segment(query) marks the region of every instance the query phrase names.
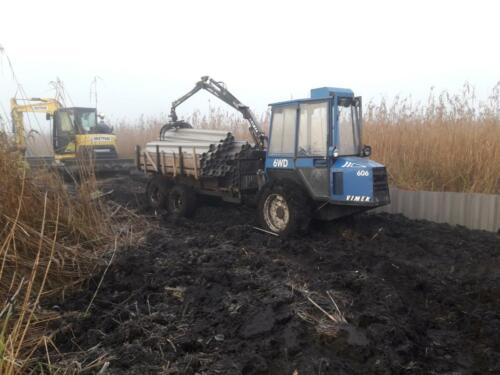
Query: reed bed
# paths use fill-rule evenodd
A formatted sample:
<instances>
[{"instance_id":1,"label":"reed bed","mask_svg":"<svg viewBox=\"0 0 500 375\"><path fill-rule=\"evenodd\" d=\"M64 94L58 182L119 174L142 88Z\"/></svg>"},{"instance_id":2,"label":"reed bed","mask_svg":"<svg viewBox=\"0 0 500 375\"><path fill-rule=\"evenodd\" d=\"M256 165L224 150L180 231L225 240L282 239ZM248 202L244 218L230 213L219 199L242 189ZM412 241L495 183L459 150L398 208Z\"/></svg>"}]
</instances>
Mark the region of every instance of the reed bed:
<instances>
[{"instance_id":1,"label":"reed bed","mask_svg":"<svg viewBox=\"0 0 500 375\"><path fill-rule=\"evenodd\" d=\"M397 97L390 103L384 99L378 103L369 103L365 110L364 141L373 147L373 159L381 162L387 166L392 183L401 188L412 190L452 191L500 194L500 81L493 89L487 100L479 101L472 86L468 84L464 85L461 93L451 94L445 91L437 94L432 90L426 102L414 102L409 98Z\"/></svg>"},{"instance_id":2,"label":"reed bed","mask_svg":"<svg viewBox=\"0 0 500 375\"><path fill-rule=\"evenodd\" d=\"M0 350L0 374L39 373L43 366L50 364L50 357L40 359L40 353L55 352L47 326L58 317L56 312L44 310L41 304L47 297L52 296L61 298L97 270L102 263L102 255L113 242L107 211L93 196L96 189L94 178L82 179L75 192L69 193L59 176L43 171L35 174L28 172L18 154L10 152L7 140L0 138L0 173L2 177L0 188Z\"/></svg>"}]
</instances>

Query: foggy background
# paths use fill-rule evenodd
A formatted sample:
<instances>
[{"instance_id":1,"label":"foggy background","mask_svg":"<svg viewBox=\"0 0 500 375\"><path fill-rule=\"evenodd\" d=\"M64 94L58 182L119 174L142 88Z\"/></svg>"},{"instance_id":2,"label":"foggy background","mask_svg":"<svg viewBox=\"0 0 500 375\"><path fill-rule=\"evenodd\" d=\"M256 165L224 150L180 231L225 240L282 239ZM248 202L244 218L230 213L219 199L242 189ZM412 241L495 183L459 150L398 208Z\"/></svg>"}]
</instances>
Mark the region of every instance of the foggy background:
<instances>
[{"instance_id":1,"label":"foggy background","mask_svg":"<svg viewBox=\"0 0 500 375\"><path fill-rule=\"evenodd\" d=\"M270 102L309 96L310 88L322 86L349 87L367 100L411 94L416 100L425 100L430 88L458 91L466 80L476 87L479 96L484 98L500 78L500 49L498 45L500 4L492 1L356 1L164 1L117 1L45 1L1 2L0 43L10 57L18 78L28 96L53 96L48 82L61 78L75 106L94 106L96 98L90 96L92 81L96 80L99 110L112 119L134 118L168 113L172 101L191 89L200 76L205 75L224 81L238 98L258 113L264 112ZM0 113L8 112L8 100L17 91L4 55L0 60ZM195 108L205 111L209 104L225 107L214 98L203 92L179 108L179 114L188 114Z\"/></svg>"}]
</instances>

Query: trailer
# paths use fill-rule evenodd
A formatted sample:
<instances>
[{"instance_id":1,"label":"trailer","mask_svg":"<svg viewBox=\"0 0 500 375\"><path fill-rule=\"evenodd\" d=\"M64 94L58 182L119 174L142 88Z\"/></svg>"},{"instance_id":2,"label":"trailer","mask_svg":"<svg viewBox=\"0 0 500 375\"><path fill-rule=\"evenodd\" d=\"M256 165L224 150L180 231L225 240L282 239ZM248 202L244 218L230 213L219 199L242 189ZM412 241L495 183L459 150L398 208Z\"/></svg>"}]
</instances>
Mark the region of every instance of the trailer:
<instances>
[{"instance_id":1,"label":"trailer","mask_svg":"<svg viewBox=\"0 0 500 375\"><path fill-rule=\"evenodd\" d=\"M173 127L164 133L159 141L149 142L143 151L138 145L136 151L136 160L137 168L151 177L146 188L149 204L155 208L165 208L174 214L184 216L192 215L196 206L196 194L202 194L220 197L222 200L234 203L242 203L254 197L259 188L258 180L258 171L264 168L265 153L247 142L236 142L231 132L217 131L206 131L195 129ZM169 198L169 194L175 185L177 195Z\"/></svg>"},{"instance_id":2,"label":"trailer","mask_svg":"<svg viewBox=\"0 0 500 375\"><path fill-rule=\"evenodd\" d=\"M137 168L150 177L145 191L151 207L167 209L172 215L189 217L194 214L198 195L215 196L232 203L252 203L256 205L260 223L265 230L283 236L306 230L312 218L330 220L355 214L390 203L386 168L382 165L370 159L371 147L361 143L362 116L361 97L355 97L352 90L328 87L313 89L309 98L270 104L271 110L270 136L266 136L252 112L229 92L224 84L207 77L203 77L192 90L172 104L169 123L162 128L158 140L147 143L143 150L137 145L136 154ZM177 118L176 107L201 89L205 89L242 113L248 121L253 143L236 141L231 133L218 130L196 129Z\"/></svg>"}]
</instances>

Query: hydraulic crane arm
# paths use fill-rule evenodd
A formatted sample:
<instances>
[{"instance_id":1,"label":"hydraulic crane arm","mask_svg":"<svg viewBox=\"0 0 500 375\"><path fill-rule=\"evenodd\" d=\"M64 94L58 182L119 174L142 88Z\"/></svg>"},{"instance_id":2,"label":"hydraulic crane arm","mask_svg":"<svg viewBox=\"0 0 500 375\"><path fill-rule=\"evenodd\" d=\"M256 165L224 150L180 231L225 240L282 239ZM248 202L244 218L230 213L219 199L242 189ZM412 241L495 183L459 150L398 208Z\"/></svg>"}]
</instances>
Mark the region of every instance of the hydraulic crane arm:
<instances>
[{"instance_id":1,"label":"hydraulic crane arm","mask_svg":"<svg viewBox=\"0 0 500 375\"><path fill-rule=\"evenodd\" d=\"M23 115L23 113L45 113L52 116L56 111L62 107L61 103L54 99L46 98L35 98L27 99L28 104L19 104L17 98L12 98L10 101L13 129L15 133L15 140L17 148L22 152L26 151L25 129Z\"/></svg>"},{"instance_id":2,"label":"hydraulic crane arm","mask_svg":"<svg viewBox=\"0 0 500 375\"><path fill-rule=\"evenodd\" d=\"M261 150L266 148L267 137L260 127L259 123L249 108L249 107L243 104L226 88L222 82L218 82L207 76L203 76L200 81L196 83L195 87L190 91L172 103L170 115L171 121L175 122L178 120L176 112L176 108L196 93L202 89L204 89L240 112L250 125L249 130L256 144L257 144Z\"/></svg>"}]
</instances>

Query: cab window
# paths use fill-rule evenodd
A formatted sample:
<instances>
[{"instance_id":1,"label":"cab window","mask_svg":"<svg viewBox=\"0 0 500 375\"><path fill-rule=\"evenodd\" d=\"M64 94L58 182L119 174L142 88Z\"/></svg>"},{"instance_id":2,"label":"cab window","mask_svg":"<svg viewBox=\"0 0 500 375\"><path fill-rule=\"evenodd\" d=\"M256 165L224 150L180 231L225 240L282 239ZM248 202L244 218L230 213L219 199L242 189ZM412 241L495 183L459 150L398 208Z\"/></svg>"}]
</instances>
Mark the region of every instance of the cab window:
<instances>
[{"instance_id":1,"label":"cab window","mask_svg":"<svg viewBox=\"0 0 500 375\"><path fill-rule=\"evenodd\" d=\"M294 155L297 111L296 107L286 107L282 108L277 108L273 109L272 118L272 124L270 144L269 149L269 153L275 155Z\"/></svg>"},{"instance_id":2,"label":"cab window","mask_svg":"<svg viewBox=\"0 0 500 375\"><path fill-rule=\"evenodd\" d=\"M80 124L83 131L83 133L90 133L94 131L96 127L97 123L96 111L86 111L82 110L78 115Z\"/></svg>"},{"instance_id":3,"label":"cab window","mask_svg":"<svg viewBox=\"0 0 500 375\"><path fill-rule=\"evenodd\" d=\"M354 100L350 99L344 99L338 103L338 120L337 118L339 133L339 138L337 142L338 151L340 155L355 155L359 154L360 146L360 140L359 133L360 123L359 121L360 117L358 112L360 109Z\"/></svg>"},{"instance_id":4,"label":"cab window","mask_svg":"<svg viewBox=\"0 0 500 375\"><path fill-rule=\"evenodd\" d=\"M65 133L69 133L73 134L74 132L73 117L70 113L66 112L60 112L58 113L59 117L58 127L59 132Z\"/></svg>"},{"instance_id":5,"label":"cab window","mask_svg":"<svg viewBox=\"0 0 500 375\"><path fill-rule=\"evenodd\" d=\"M327 153L327 135L328 107L327 102L322 102L320 103L305 103L300 105L299 128L299 134L297 150L297 156L318 156L325 157Z\"/></svg>"}]
</instances>

